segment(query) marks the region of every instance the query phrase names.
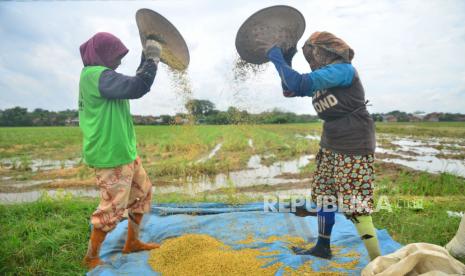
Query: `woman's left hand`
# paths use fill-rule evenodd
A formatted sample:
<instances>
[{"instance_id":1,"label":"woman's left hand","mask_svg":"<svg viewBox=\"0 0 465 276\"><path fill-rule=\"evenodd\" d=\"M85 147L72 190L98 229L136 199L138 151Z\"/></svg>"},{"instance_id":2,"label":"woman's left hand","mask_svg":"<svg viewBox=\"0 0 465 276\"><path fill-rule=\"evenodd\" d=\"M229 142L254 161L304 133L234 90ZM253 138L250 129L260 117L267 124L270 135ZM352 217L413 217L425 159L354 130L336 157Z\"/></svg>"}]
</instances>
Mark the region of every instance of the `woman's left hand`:
<instances>
[{"instance_id":1,"label":"woman's left hand","mask_svg":"<svg viewBox=\"0 0 465 276\"><path fill-rule=\"evenodd\" d=\"M297 50L295 46L292 47L284 51L283 52L283 56L287 64L291 67L292 67L292 60L294 56L297 52Z\"/></svg>"}]
</instances>

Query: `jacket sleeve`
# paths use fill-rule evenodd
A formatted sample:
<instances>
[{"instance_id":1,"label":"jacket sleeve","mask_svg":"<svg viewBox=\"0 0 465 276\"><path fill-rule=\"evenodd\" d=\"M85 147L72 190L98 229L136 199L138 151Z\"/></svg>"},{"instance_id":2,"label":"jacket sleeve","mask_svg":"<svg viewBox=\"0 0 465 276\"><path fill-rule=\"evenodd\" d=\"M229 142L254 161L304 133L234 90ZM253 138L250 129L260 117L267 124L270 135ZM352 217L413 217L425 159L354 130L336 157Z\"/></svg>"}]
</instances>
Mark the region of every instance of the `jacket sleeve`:
<instances>
[{"instance_id":1,"label":"jacket sleeve","mask_svg":"<svg viewBox=\"0 0 465 276\"><path fill-rule=\"evenodd\" d=\"M337 64L331 64L314 71L308 75L312 80L312 88L314 91L326 89L336 87L346 87L351 85L355 74L355 69L351 64L345 63L339 63Z\"/></svg>"},{"instance_id":2,"label":"jacket sleeve","mask_svg":"<svg viewBox=\"0 0 465 276\"><path fill-rule=\"evenodd\" d=\"M118 73L113 70L105 70L101 75L99 81L99 89L101 96L107 99L136 99L140 98L150 91L150 88L153 83L157 69L157 65L151 60L143 60L137 71L136 76L132 77Z\"/></svg>"},{"instance_id":3,"label":"jacket sleeve","mask_svg":"<svg viewBox=\"0 0 465 276\"><path fill-rule=\"evenodd\" d=\"M277 47L273 47L267 54L268 57L275 66L282 81L283 92L286 97L292 97L299 96L301 97L308 96L312 97L315 91L334 87L349 86L352 82L354 76L355 70L352 65L347 63L331 64L307 74L300 74L289 66L285 61L281 49Z\"/></svg>"}]
</instances>

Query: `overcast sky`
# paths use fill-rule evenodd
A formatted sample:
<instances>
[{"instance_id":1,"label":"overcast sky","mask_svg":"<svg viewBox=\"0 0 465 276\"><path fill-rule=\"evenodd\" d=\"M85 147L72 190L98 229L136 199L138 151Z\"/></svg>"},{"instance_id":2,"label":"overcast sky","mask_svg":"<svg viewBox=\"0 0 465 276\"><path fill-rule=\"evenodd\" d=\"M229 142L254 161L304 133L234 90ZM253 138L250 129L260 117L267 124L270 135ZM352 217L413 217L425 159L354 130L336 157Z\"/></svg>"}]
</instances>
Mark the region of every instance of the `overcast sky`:
<instances>
[{"instance_id":1,"label":"overcast sky","mask_svg":"<svg viewBox=\"0 0 465 276\"><path fill-rule=\"evenodd\" d=\"M340 36L355 50L354 65L358 70L365 88L367 98L372 103L371 112L384 112L393 110L422 111L464 112L465 104L465 1L460 0L414 1L358 1L301 1L169 1L132 2L0 2L0 110L16 106L54 110L77 109L78 83L82 64L78 49L81 44L98 31L110 32L119 37L130 50L118 71L125 74L134 75L139 62L141 47L134 15L139 8L150 8L163 15L174 24L184 37L189 47L191 59L188 73L193 89L193 98L212 100L218 109L224 110L232 105L254 112L277 108L298 113L315 114L309 97L289 99L282 97L279 78L270 63L262 73L238 84L232 82L232 70L236 52L234 43L237 30L246 18L259 9L278 4L290 5L301 11L306 20L306 30L298 45L298 50L312 32L325 30ZM132 101L131 108L133 114L151 115L170 114L183 111L183 99L172 85L173 79L168 73L166 66L160 66L152 91L141 99ZM300 50L294 60L295 69L303 73L310 70Z\"/></svg>"}]
</instances>

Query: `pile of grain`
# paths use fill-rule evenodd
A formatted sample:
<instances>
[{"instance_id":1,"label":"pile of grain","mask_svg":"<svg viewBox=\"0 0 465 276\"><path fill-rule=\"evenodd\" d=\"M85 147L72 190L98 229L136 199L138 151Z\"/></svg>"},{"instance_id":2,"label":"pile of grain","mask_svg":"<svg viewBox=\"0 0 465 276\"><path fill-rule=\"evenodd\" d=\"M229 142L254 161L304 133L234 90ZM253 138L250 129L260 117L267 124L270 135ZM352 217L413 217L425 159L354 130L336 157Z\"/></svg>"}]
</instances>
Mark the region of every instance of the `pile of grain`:
<instances>
[{"instance_id":1,"label":"pile of grain","mask_svg":"<svg viewBox=\"0 0 465 276\"><path fill-rule=\"evenodd\" d=\"M249 234L246 239L236 242L239 244L244 244L246 245L258 242L269 243L273 243L277 241L280 241L288 243L292 246L307 247L311 247L315 244L313 243L307 243L302 237L296 236L287 235L279 236L274 235L270 236L265 239L255 238L253 234Z\"/></svg>"},{"instance_id":2,"label":"pile of grain","mask_svg":"<svg viewBox=\"0 0 465 276\"><path fill-rule=\"evenodd\" d=\"M249 248L234 250L231 247L212 237L204 234L187 234L182 236L166 240L159 249L152 250L149 259L149 263L152 268L163 275L274 275L283 264L279 262L267 267L263 267L274 260L272 255L280 255L279 251L270 251L266 247L261 249ZM297 268L287 267L283 267L283 275L311 275L332 276L347 275L346 272L332 271L335 269L354 270L359 262L360 255L355 250L344 254L340 254L340 257L344 257L355 258L351 261L343 262L328 261L326 265L320 268L320 272L312 270L312 261L308 261ZM271 236L265 239L255 239L252 234L247 236L249 237L237 243L244 245L258 242L271 243L278 241L286 242L293 246L311 247L313 244L307 243L300 237L296 237L288 235L282 236ZM335 251L338 252L343 248L339 246L335 246Z\"/></svg>"},{"instance_id":3,"label":"pile of grain","mask_svg":"<svg viewBox=\"0 0 465 276\"><path fill-rule=\"evenodd\" d=\"M265 268L263 266L267 264L270 260L266 258L259 258L257 257L273 254L273 252L265 252L258 249L245 249L235 250L221 242L210 236L202 234L189 234L170 239L164 242L159 249L153 250L150 255L149 263L152 268L163 275L245 275L274 275L282 264L278 263L272 265Z\"/></svg>"},{"instance_id":4,"label":"pile of grain","mask_svg":"<svg viewBox=\"0 0 465 276\"><path fill-rule=\"evenodd\" d=\"M290 268L292 267L286 267L284 268L284 272L283 274L287 276L298 276L302 275L311 276L344 276L349 274L347 273L342 272L324 271L314 271L312 268L312 261L308 261L295 269Z\"/></svg>"}]
</instances>

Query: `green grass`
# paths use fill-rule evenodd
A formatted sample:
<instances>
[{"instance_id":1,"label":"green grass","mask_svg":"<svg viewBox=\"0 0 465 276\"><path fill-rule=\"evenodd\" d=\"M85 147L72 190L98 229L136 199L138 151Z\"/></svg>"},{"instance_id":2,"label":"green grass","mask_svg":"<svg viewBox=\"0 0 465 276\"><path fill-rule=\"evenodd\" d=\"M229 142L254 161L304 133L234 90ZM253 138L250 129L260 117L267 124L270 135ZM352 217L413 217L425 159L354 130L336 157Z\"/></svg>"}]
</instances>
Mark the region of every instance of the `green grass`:
<instances>
[{"instance_id":1,"label":"green grass","mask_svg":"<svg viewBox=\"0 0 465 276\"><path fill-rule=\"evenodd\" d=\"M386 228L395 240L403 244L418 242L425 242L444 246L450 241L457 231L460 222L460 218L454 217L448 217L446 211L463 211L463 204L465 197L403 197L399 196L395 197L390 196L390 203L393 205L392 212L382 210L373 214L374 225L378 228ZM423 200L423 209L408 208L408 202L412 202L415 200ZM399 205L399 207L394 206Z\"/></svg>"},{"instance_id":2,"label":"green grass","mask_svg":"<svg viewBox=\"0 0 465 276\"><path fill-rule=\"evenodd\" d=\"M86 250L89 236L89 216L97 204L83 200L67 200L65 201L41 201L33 203L9 206L0 206L0 224L3 228L0 232L0 274L13 275L58 275L83 274L86 270L79 264Z\"/></svg>"},{"instance_id":3,"label":"green grass","mask_svg":"<svg viewBox=\"0 0 465 276\"><path fill-rule=\"evenodd\" d=\"M5 158L23 156L27 156L32 159L38 158L49 159L47 158L59 160L78 157L80 150L82 138L79 128L75 127L2 127L0 130L0 157Z\"/></svg>"},{"instance_id":4,"label":"green grass","mask_svg":"<svg viewBox=\"0 0 465 276\"><path fill-rule=\"evenodd\" d=\"M179 152L190 151L194 144L199 151L207 151L220 141L225 140L225 149L246 149L247 141L240 138L252 138L258 151L262 151L270 147L277 150L287 144L291 147L297 133L304 135L310 133L319 134L321 130L321 122L305 124L264 125L204 126L136 126L136 133L140 153L152 157L171 151ZM82 135L79 127L0 127L0 158L6 158L27 155L32 159L37 158L63 159L80 157ZM458 138L465 137L465 122L420 122L418 123L376 123L377 132L394 134L420 136L457 137ZM152 149L158 149L154 153Z\"/></svg>"},{"instance_id":5,"label":"green grass","mask_svg":"<svg viewBox=\"0 0 465 276\"><path fill-rule=\"evenodd\" d=\"M465 122L419 122L413 123L408 122L404 123L376 123L376 131L379 133L384 133L404 135L418 136L439 137L452 137L461 138L465 137Z\"/></svg>"},{"instance_id":6,"label":"green grass","mask_svg":"<svg viewBox=\"0 0 465 276\"><path fill-rule=\"evenodd\" d=\"M414 196L460 196L465 197L465 179L448 173L434 174L416 171L404 167L383 163L377 163L375 168L378 176L375 182L375 193L378 194L393 196L397 195Z\"/></svg>"}]
</instances>

